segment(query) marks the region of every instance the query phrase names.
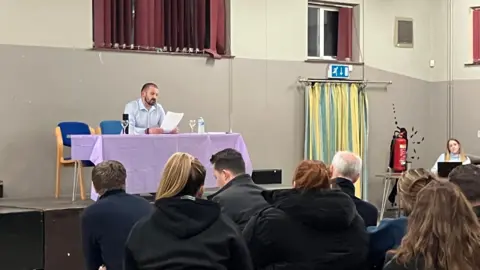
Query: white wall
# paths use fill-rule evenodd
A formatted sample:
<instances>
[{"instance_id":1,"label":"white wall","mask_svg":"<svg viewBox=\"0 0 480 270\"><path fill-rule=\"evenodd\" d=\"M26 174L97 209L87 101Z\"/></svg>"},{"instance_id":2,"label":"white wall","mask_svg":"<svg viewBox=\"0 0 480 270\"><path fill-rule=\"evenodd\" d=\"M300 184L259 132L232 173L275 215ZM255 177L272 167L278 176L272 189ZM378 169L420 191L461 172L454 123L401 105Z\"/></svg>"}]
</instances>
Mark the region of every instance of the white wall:
<instances>
[{"instance_id":1,"label":"white wall","mask_svg":"<svg viewBox=\"0 0 480 270\"><path fill-rule=\"evenodd\" d=\"M480 66L472 67L465 67L465 64L472 62L472 19L471 7L480 6L480 0L454 0L453 15L453 25L454 29L453 33L454 47L453 45L454 53L454 80L463 80L480 79Z\"/></svg>"},{"instance_id":2,"label":"white wall","mask_svg":"<svg viewBox=\"0 0 480 270\"><path fill-rule=\"evenodd\" d=\"M429 60L437 57L436 61L440 67L445 58L440 57L444 52L440 47L432 44L444 40L445 31L436 26L442 21L436 13L443 7L432 3L446 2L448 0L348 0L346 1L331 1L358 4L366 3L360 13L365 12L365 18L360 20L360 46L365 46L362 51L366 65L376 68L417 78L428 79L441 78L444 73L441 68L429 69ZM235 57L257 59L301 61L306 60L307 38L307 8L308 0L231 0L231 21L232 51ZM92 20L91 1L81 0L46 0L42 1L22 0L1 0L0 17L0 44L6 44L61 47L90 48L92 44ZM415 45L413 49L393 47L394 16L409 17L414 19L414 41ZM469 20L462 11L462 7L477 1L458 0L456 14L465 16L455 21L459 26ZM464 36L471 32L466 28L457 27L456 36ZM456 65L462 68L466 57L457 58L463 65ZM467 49L462 47L462 53L468 54ZM471 43L467 42L461 46L467 46ZM431 7L436 7L434 13ZM437 53L436 48L440 48Z\"/></svg>"},{"instance_id":3,"label":"white wall","mask_svg":"<svg viewBox=\"0 0 480 270\"><path fill-rule=\"evenodd\" d=\"M231 13L232 53L237 57L255 59L281 60L294 61L303 61L307 59L307 20L308 0L231 0ZM359 4L361 0L348 0L346 1L329 1L333 3L338 2L344 3Z\"/></svg>"},{"instance_id":4,"label":"white wall","mask_svg":"<svg viewBox=\"0 0 480 270\"><path fill-rule=\"evenodd\" d=\"M383 70L426 80L433 80L446 74L444 65L446 60L445 52L446 36L446 29L438 29L438 23L445 23L445 18L436 16L446 6L436 4L445 0L352 0L350 1L331 1L358 4L364 4L364 8L360 8L360 14L365 13L365 17L360 19L360 44L366 65ZM232 51L235 57L261 59L304 61L306 57L307 27L306 28L307 0L232 0L231 10L232 18ZM395 17L406 17L414 19L414 48L398 48L394 46L394 31ZM433 69L429 67L430 59L441 58L436 61L439 68ZM432 46L433 42L443 41L442 46ZM253 42L243 42L249 39Z\"/></svg>"},{"instance_id":5,"label":"white wall","mask_svg":"<svg viewBox=\"0 0 480 270\"><path fill-rule=\"evenodd\" d=\"M416 78L427 80L430 76L429 60L432 58L430 47L431 42L429 34L431 30L430 23L430 16L436 16L431 11L432 2L440 0L369 0L365 2L365 19L364 43L365 64L375 68ZM414 28L414 48L398 48L394 46L395 17L413 18Z\"/></svg>"},{"instance_id":6,"label":"white wall","mask_svg":"<svg viewBox=\"0 0 480 270\"><path fill-rule=\"evenodd\" d=\"M0 44L5 44L35 46L62 47L87 48L92 48L92 10L91 5L92 1L82 0L0 0L0 40Z\"/></svg>"},{"instance_id":7,"label":"white wall","mask_svg":"<svg viewBox=\"0 0 480 270\"><path fill-rule=\"evenodd\" d=\"M435 62L435 66L431 70L430 81L446 81L448 74L448 45L449 43L447 30L449 25L448 19L448 12L449 0L437 0L433 6L433 3L430 7L432 11L432 15L430 17L430 38L431 42L430 47L432 54L432 58Z\"/></svg>"}]
</instances>

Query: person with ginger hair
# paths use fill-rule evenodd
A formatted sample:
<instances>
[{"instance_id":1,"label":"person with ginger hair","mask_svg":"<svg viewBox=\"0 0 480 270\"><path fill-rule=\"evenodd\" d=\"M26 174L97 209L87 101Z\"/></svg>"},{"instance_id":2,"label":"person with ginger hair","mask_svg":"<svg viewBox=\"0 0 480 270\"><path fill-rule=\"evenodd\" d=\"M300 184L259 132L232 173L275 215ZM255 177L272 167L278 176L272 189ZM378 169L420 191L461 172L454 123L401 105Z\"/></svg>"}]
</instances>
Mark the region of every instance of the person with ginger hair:
<instances>
[{"instance_id":1,"label":"person with ginger hair","mask_svg":"<svg viewBox=\"0 0 480 270\"><path fill-rule=\"evenodd\" d=\"M304 160L297 166L294 176L292 189L276 190L269 190L261 193L270 206L264 209L251 218L243 232L245 238L251 254L255 269L319 269L358 270L365 269L368 247L368 238L363 220L356 211L354 203L350 197L339 189L331 189L329 168L322 161Z\"/></svg>"}]
</instances>

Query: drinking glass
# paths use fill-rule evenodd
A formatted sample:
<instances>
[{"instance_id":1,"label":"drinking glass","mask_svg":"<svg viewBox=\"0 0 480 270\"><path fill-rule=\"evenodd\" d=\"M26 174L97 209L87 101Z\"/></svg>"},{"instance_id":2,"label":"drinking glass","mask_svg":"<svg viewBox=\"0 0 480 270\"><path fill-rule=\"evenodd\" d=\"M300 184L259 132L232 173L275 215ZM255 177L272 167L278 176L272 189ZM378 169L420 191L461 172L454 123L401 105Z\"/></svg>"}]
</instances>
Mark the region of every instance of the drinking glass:
<instances>
[{"instance_id":1,"label":"drinking glass","mask_svg":"<svg viewBox=\"0 0 480 270\"><path fill-rule=\"evenodd\" d=\"M196 120L189 120L189 124L191 131L191 133L194 133L194 129L196 125Z\"/></svg>"},{"instance_id":2,"label":"drinking glass","mask_svg":"<svg viewBox=\"0 0 480 270\"><path fill-rule=\"evenodd\" d=\"M122 134L126 134L126 128L127 128L129 123L128 120L123 120L121 121L122 129Z\"/></svg>"}]
</instances>

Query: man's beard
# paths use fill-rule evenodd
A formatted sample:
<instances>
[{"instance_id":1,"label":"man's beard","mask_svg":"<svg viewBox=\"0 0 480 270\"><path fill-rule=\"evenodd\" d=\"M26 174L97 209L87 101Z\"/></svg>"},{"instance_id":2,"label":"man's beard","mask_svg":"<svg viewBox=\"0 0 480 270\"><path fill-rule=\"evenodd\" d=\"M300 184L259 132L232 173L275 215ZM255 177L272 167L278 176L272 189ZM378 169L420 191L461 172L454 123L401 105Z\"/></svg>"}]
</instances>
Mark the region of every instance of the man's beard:
<instances>
[{"instance_id":1,"label":"man's beard","mask_svg":"<svg viewBox=\"0 0 480 270\"><path fill-rule=\"evenodd\" d=\"M156 103L156 99L149 99L151 100L146 100L146 103L151 106L155 105Z\"/></svg>"}]
</instances>

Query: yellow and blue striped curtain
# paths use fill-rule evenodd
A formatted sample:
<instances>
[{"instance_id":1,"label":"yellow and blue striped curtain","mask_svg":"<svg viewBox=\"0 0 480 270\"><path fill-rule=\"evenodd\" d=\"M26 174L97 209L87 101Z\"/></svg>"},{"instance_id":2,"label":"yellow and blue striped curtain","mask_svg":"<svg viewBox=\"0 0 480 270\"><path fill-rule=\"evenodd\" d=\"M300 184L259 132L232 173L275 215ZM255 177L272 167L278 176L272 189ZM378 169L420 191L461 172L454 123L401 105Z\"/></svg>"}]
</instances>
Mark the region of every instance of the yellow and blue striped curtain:
<instances>
[{"instance_id":1,"label":"yellow and blue striped curtain","mask_svg":"<svg viewBox=\"0 0 480 270\"><path fill-rule=\"evenodd\" d=\"M333 157L337 151L350 151L359 155L364 162L363 171L361 180L367 179L366 162L366 157L368 130L368 101L366 93L358 84L344 83L316 83L306 88L305 95L305 142L304 151L305 159L320 160L328 164L332 161ZM366 189L362 194L362 186L367 185L358 180L355 184L357 197L366 197Z\"/></svg>"}]
</instances>

